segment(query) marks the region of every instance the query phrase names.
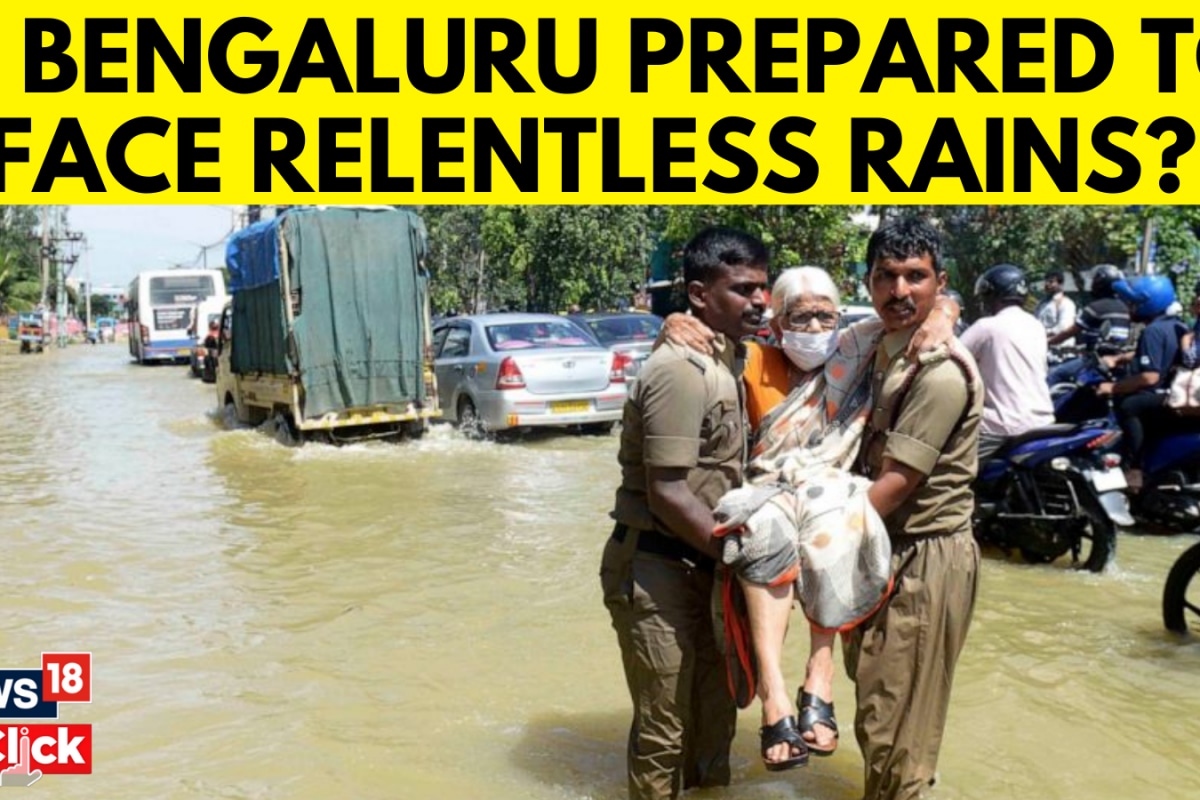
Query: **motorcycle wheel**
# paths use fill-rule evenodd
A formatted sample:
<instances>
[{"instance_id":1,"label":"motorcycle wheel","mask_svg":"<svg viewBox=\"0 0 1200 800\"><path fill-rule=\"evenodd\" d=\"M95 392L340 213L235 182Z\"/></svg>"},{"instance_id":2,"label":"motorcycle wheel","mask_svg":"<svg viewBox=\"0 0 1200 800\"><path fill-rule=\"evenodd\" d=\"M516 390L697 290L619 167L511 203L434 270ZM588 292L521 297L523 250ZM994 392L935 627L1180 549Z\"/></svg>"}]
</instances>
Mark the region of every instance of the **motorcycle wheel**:
<instances>
[{"instance_id":1,"label":"motorcycle wheel","mask_svg":"<svg viewBox=\"0 0 1200 800\"><path fill-rule=\"evenodd\" d=\"M1117 527L1102 509L1088 511L1089 521L1087 532L1083 534L1080 543L1071 551L1077 567L1093 572L1102 572L1115 555L1117 544ZM1084 547L1088 547L1086 558L1081 560L1080 556Z\"/></svg>"},{"instance_id":2,"label":"motorcycle wheel","mask_svg":"<svg viewBox=\"0 0 1200 800\"><path fill-rule=\"evenodd\" d=\"M1173 565L1168 575L1163 594L1162 609L1164 626L1169 630L1184 635L1193 629L1200 633L1200 605L1187 599L1188 589L1194 579L1200 572L1200 542L1184 552ZM1196 581L1196 585L1200 587L1200 581Z\"/></svg>"}]
</instances>

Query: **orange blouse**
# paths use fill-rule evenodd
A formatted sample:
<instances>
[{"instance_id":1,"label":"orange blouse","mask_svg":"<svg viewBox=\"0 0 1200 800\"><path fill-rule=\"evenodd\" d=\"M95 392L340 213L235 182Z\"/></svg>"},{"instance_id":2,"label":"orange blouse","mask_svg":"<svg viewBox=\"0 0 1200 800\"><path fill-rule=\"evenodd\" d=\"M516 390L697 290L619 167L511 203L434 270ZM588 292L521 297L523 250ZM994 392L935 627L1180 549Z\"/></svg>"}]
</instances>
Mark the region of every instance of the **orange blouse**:
<instances>
[{"instance_id":1,"label":"orange blouse","mask_svg":"<svg viewBox=\"0 0 1200 800\"><path fill-rule=\"evenodd\" d=\"M746 391L746 408L751 431L756 432L762 419L788 396L790 391L791 369L789 361L781 349L751 341L747 343L747 359L743 374L743 379Z\"/></svg>"}]
</instances>

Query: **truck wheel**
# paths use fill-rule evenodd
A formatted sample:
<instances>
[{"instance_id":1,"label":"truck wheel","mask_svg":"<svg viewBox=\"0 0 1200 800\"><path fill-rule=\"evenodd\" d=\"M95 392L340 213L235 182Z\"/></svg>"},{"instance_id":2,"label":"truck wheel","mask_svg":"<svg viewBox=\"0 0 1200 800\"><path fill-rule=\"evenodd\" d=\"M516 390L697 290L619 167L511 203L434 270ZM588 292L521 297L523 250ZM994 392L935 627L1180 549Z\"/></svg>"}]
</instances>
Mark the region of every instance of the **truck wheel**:
<instances>
[{"instance_id":1,"label":"truck wheel","mask_svg":"<svg viewBox=\"0 0 1200 800\"><path fill-rule=\"evenodd\" d=\"M276 441L281 444L288 447L300 445L302 441L298 431L296 431L289 415L283 412L277 411L272 418L273 430L273 434Z\"/></svg>"},{"instance_id":2,"label":"truck wheel","mask_svg":"<svg viewBox=\"0 0 1200 800\"><path fill-rule=\"evenodd\" d=\"M1189 633L1189 627L1200 634L1200 598L1188 599L1188 587L1193 585L1200 590L1200 580L1196 579L1200 572L1200 542L1184 552L1175 563L1169 572L1164 590L1162 606L1163 620L1166 628L1177 633Z\"/></svg>"}]
</instances>

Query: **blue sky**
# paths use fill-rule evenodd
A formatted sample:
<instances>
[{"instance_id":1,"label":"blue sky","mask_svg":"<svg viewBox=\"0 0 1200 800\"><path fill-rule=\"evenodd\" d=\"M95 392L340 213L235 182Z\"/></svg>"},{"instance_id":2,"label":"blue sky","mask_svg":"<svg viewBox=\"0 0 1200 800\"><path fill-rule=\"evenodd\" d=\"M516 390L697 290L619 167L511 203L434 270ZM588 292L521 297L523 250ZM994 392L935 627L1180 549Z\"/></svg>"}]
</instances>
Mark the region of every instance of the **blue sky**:
<instances>
[{"instance_id":1,"label":"blue sky","mask_svg":"<svg viewBox=\"0 0 1200 800\"><path fill-rule=\"evenodd\" d=\"M207 249L207 263L210 268L224 264L224 239L232 230L235 216L244 206L196 205L145 206L89 205L69 207L67 221L70 229L83 232L90 247L90 265L93 285L127 285L140 270L168 268L177 263L202 265L202 245L215 245ZM79 276L83 278L81 258Z\"/></svg>"}]
</instances>

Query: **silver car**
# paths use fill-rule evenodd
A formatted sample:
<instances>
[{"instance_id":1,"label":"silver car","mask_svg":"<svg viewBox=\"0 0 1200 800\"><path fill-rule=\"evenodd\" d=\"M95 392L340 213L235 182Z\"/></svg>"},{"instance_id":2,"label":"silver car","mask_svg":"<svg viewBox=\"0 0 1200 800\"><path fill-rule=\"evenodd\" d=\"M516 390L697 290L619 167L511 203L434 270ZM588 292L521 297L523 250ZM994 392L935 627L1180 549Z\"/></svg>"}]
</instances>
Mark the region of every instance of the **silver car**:
<instances>
[{"instance_id":1,"label":"silver car","mask_svg":"<svg viewBox=\"0 0 1200 800\"><path fill-rule=\"evenodd\" d=\"M590 313L573 315L569 318L586 326L599 341L615 353L623 353L629 357L625 367L626 377L631 380L636 379L642 364L650 355L663 323L662 317L646 313Z\"/></svg>"},{"instance_id":2,"label":"silver car","mask_svg":"<svg viewBox=\"0 0 1200 800\"><path fill-rule=\"evenodd\" d=\"M590 333L565 317L546 314L501 313L444 319L435 324L433 336L434 365L445 416L470 434L531 426L583 426L588 432L607 432L620 419L627 394L625 368L628 357L613 353L598 342Z\"/></svg>"}]
</instances>

